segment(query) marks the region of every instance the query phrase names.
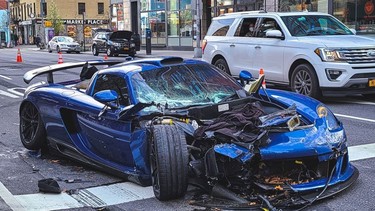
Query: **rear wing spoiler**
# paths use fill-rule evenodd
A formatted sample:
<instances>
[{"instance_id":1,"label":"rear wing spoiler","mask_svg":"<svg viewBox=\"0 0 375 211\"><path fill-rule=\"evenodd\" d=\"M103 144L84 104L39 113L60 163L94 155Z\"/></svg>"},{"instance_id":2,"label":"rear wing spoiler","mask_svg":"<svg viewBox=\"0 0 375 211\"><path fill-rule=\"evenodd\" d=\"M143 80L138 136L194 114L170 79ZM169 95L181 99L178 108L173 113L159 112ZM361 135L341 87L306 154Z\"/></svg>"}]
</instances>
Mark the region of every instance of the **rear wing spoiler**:
<instances>
[{"instance_id":1,"label":"rear wing spoiler","mask_svg":"<svg viewBox=\"0 0 375 211\"><path fill-rule=\"evenodd\" d=\"M34 78L38 76L43 74L47 74L47 82L49 83L53 83L53 72L69 69L73 68L82 67L86 64L86 61L82 62L67 63L51 65L31 70L25 73L23 78L25 83L29 84L33 79ZM107 65L111 66L117 64L125 62L123 61L112 61L96 60L94 61L87 61L89 65L95 66L98 65Z\"/></svg>"}]
</instances>

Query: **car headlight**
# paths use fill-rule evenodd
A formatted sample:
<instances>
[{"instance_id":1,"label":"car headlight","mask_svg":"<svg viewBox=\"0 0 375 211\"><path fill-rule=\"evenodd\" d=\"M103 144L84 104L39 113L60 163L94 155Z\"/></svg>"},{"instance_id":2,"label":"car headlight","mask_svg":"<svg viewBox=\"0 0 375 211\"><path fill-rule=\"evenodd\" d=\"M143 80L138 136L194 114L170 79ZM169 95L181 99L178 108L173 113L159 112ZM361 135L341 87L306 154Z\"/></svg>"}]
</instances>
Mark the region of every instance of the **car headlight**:
<instances>
[{"instance_id":1,"label":"car headlight","mask_svg":"<svg viewBox=\"0 0 375 211\"><path fill-rule=\"evenodd\" d=\"M120 43L113 43L114 46L119 47L120 45Z\"/></svg>"},{"instance_id":2,"label":"car headlight","mask_svg":"<svg viewBox=\"0 0 375 211\"><path fill-rule=\"evenodd\" d=\"M320 57L322 61L329 62L337 62L342 60L342 59L338 51L332 49L320 48L316 48L314 52Z\"/></svg>"},{"instance_id":3,"label":"car headlight","mask_svg":"<svg viewBox=\"0 0 375 211\"><path fill-rule=\"evenodd\" d=\"M324 118L326 122L328 129L331 131L335 130L339 128L341 124L340 123L334 115L327 107L323 105L319 105L318 107L317 105L317 113L320 118Z\"/></svg>"}]
</instances>

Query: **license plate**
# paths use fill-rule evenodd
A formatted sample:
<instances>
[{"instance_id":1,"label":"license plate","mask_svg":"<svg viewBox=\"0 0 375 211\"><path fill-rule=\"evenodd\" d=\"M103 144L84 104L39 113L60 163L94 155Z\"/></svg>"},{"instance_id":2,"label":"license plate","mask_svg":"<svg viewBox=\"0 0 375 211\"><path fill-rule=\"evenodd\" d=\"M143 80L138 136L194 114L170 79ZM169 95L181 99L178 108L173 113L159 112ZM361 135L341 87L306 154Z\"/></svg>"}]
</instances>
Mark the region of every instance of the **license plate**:
<instances>
[{"instance_id":1,"label":"license plate","mask_svg":"<svg viewBox=\"0 0 375 211\"><path fill-rule=\"evenodd\" d=\"M368 83L369 85L369 87L375 87L375 79L370 79Z\"/></svg>"},{"instance_id":2,"label":"license plate","mask_svg":"<svg viewBox=\"0 0 375 211\"><path fill-rule=\"evenodd\" d=\"M124 48L124 50L129 50L129 48Z\"/></svg>"}]
</instances>

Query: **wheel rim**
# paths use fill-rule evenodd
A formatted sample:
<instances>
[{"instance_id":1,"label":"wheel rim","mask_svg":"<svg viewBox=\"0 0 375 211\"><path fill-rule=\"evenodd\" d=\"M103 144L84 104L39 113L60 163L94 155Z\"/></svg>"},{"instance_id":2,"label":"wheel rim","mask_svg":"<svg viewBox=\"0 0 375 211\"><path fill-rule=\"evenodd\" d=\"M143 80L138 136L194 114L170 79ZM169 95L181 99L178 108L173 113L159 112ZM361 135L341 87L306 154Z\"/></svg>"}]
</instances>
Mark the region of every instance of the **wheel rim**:
<instances>
[{"instance_id":1,"label":"wheel rim","mask_svg":"<svg viewBox=\"0 0 375 211\"><path fill-rule=\"evenodd\" d=\"M36 134L39 124L39 117L37 109L33 106L30 105L26 105L21 114L21 121L20 126L21 124L21 134L25 143L30 143L34 138Z\"/></svg>"},{"instance_id":2,"label":"wheel rim","mask_svg":"<svg viewBox=\"0 0 375 211\"><path fill-rule=\"evenodd\" d=\"M96 55L96 48L94 46L93 50L93 54Z\"/></svg>"},{"instance_id":3,"label":"wheel rim","mask_svg":"<svg viewBox=\"0 0 375 211\"><path fill-rule=\"evenodd\" d=\"M305 70L300 70L296 75L294 81L294 90L298 93L305 95L310 95L311 93L312 87L313 89L312 79L309 73Z\"/></svg>"},{"instance_id":4,"label":"wheel rim","mask_svg":"<svg viewBox=\"0 0 375 211\"><path fill-rule=\"evenodd\" d=\"M152 182L154 193L157 196L161 195L160 194L160 189L159 178L157 160L157 153L156 146L154 141L151 141L151 145L150 150L151 150L150 157L150 162L152 178Z\"/></svg>"},{"instance_id":5,"label":"wheel rim","mask_svg":"<svg viewBox=\"0 0 375 211\"><path fill-rule=\"evenodd\" d=\"M223 63L219 63L216 65L217 67L218 68L224 72L226 72L226 68L224 64Z\"/></svg>"},{"instance_id":6,"label":"wheel rim","mask_svg":"<svg viewBox=\"0 0 375 211\"><path fill-rule=\"evenodd\" d=\"M110 56L111 55L111 51L109 47L107 50L107 55Z\"/></svg>"}]
</instances>

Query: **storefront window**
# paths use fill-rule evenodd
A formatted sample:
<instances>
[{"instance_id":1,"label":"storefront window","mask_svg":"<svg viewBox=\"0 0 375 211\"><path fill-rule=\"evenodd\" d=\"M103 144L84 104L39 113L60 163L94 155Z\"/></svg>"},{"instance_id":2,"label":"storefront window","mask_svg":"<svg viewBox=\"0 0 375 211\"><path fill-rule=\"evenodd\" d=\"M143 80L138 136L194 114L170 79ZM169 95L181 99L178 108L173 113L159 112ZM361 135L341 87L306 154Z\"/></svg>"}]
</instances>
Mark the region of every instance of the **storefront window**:
<instances>
[{"instance_id":1,"label":"storefront window","mask_svg":"<svg viewBox=\"0 0 375 211\"><path fill-rule=\"evenodd\" d=\"M375 20L374 1L370 0L359 1L353 0L341 1L343 0L333 0L333 15L341 21L343 22L350 28L356 29L358 34L375 34Z\"/></svg>"},{"instance_id":2,"label":"storefront window","mask_svg":"<svg viewBox=\"0 0 375 211\"><path fill-rule=\"evenodd\" d=\"M217 6L220 6L233 5L233 0L217 0Z\"/></svg>"},{"instance_id":3,"label":"storefront window","mask_svg":"<svg viewBox=\"0 0 375 211\"><path fill-rule=\"evenodd\" d=\"M192 11L190 10L182 10L180 13L180 36L183 37L191 37L192 35L192 25L193 27L192 20Z\"/></svg>"},{"instance_id":4,"label":"storefront window","mask_svg":"<svg viewBox=\"0 0 375 211\"><path fill-rule=\"evenodd\" d=\"M169 0L168 2L169 10L178 10L179 8L179 0Z\"/></svg>"},{"instance_id":5,"label":"storefront window","mask_svg":"<svg viewBox=\"0 0 375 211\"><path fill-rule=\"evenodd\" d=\"M165 0L140 0L141 7L141 11L143 11L158 10L165 9Z\"/></svg>"},{"instance_id":6,"label":"storefront window","mask_svg":"<svg viewBox=\"0 0 375 211\"><path fill-rule=\"evenodd\" d=\"M142 43L146 43L146 30L149 29L151 30L151 44L156 45L164 45L166 44L166 40L165 19L165 12L163 11L156 11L154 12L147 12L141 13L141 31Z\"/></svg>"}]
</instances>

